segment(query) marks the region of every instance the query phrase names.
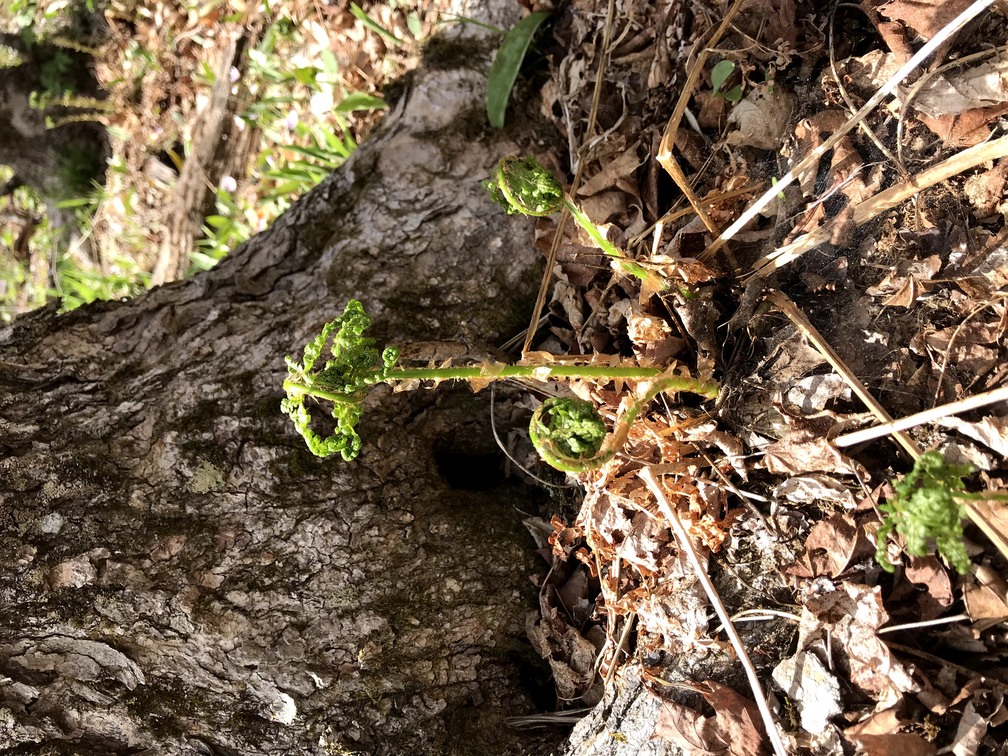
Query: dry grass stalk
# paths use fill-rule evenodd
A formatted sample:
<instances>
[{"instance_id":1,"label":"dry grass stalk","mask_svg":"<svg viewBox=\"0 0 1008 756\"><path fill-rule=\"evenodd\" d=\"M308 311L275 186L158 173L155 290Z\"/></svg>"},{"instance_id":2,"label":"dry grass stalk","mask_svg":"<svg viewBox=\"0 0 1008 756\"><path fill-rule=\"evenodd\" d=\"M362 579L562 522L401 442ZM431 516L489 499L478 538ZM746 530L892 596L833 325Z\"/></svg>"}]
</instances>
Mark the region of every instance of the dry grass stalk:
<instances>
[{"instance_id":1,"label":"dry grass stalk","mask_svg":"<svg viewBox=\"0 0 1008 756\"><path fill-rule=\"evenodd\" d=\"M765 276L831 239L839 222L850 223L857 227L877 217L882 213L902 203L927 188L945 181L958 174L982 164L1008 156L1008 136L966 149L936 165L922 171L906 182L899 183L854 206L853 218L835 218L789 244L776 249L772 253L761 258L754 264L746 280Z\"/></svg>"},{"instance_id":2,"label":"dry grass stalk","mask_svg":"<svg viewBox=\"0 0 1008 756\"><path fill-rule=\"evenodd\" d=\"M890 423L893 419L837 354L789 297L778 291L771 291L764 296L765 300L769 302L790 320L839 375L843 377L851 389L882 423ZM893 433L894 437L914 459L924 452L909 436L898 431Z\"/></svg>"},{"instance_id":3,"label":"dry grass stalk","mask_svg":"<svg viewBox=\"0 0 1008 756\"><path fill-rule=\"evenodd\" d=\"M701 219L707 229L713 234L718 234L719 230L692 189L673 155L676 134L686 108L711 52L726 31L743 4L743 0L736 0L701 52L688 74L675 107L664 131L656 158L680 189L695 212Z\"/></svg>"},{"instance_id":4,"label":"dry grass stalk","mask_svg":"<svg viewBox=\"0 0 1008 756\"><path fill-rule=\"evenodd\" d=\"M650 467L645 467L638 474L655 497L660 510L666 517L680 546L685 552L695 572L719 618L745 671L754 695L754 699L762 717L766 731L777 756L786 756L788 752L781 738L760 683L755 669L723 603L720 598L702 563L680 518L668 501L662 488L655 477Z\"/></svg>"},{"instance_id":5,"label":"dry grass stalk","mask_svg":"<svg viewBox=\"0 0 1008 756\"><path fill-rule=\"evenodd\" d=\"M841 139L853 129L897 87L904 79L952 36L967 23L989 7L995 0L976 0L924 45L848 120L846 124L794 166L773 186L747 208L745 212L708 247L700 257L701 261L709 259L761 211L774 200L777 195L794 181L798 175L817 165L822 155L833 148Z\"/></svg>"},{"instance_id":6,"label":"dry grass stalk","mask_svg":"<svg viewBox=\"0 0 1008 756\"><path fill-rule=\"evenodd\" d=\"M858 444L943 418L1002 401L1008 401L1008 386L1003 386L992 390L907 416L903 418L837 437L833 443L841 448Z\"/></svg>"}]
</instances>

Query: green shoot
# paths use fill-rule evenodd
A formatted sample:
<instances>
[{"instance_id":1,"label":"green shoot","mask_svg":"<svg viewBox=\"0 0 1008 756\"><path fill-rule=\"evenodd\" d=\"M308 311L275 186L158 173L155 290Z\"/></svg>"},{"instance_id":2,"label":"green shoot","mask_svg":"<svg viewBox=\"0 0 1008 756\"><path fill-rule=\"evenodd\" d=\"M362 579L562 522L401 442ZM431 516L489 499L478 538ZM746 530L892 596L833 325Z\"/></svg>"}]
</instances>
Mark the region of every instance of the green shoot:
<instances>
[{"instance_id":1,"label":"green shoot","mask_svg":"<svg viewBox=\"0 0 1008 756\"><path fill-rule=\"evenodd\" d=\"M887 557L887 537L894 529L905 539L907 553L917 556L926 556L933 541L938 551L961 575L969 570L970 562L964 546L962 522L965 516L965 501L974 496L964 493L963 478L975 472L971 466L947 464L939 452L932 451L922 454L916 461L913 470L901 480L893 481L894 494L893 499L878 507L885 515L882 528L878 531L876 559L882 568L893 573L895 568Z\"/></svg>"},{"instance_id":2,"label":"green shoot","mask_svg":"<svg viewBox=\"0 0 1008 756\"><path fill-rule=\"evenodd\" d=\"M509 157L500 160L494 177L484 182L484 186L493 200L511 214L516 212L532 216L544 216L566 209L602 252L615 259L622 272L640 279L650 291L661 291L668 287L656 273L629 259L625 253L609 241L604 233L565 193L560 183L551 172L539 164L534 157L519 158Z\"/></svg>"},{"instance_id":3,"label":"green shoot","mask_svg":"<svg viewBox=\"0 0 1008 756\"><path fill-rule=\"evenodd\" d=\"M515 379L546 380L556 379L619 380L649 381L651 386L625 414L616 433L603 443L605 425L593 407L571 405L572 400L556 400L543 406L533 417L532 439L543 458L557 469L575 472L594 468L611 458L621 448L630 425L644 406L661 391L689 391L710 398L717 397L718 385L679 375L659 367L557 364L533 365L486 362L474 365L447 365L438 367L410 368L398 367L399 350L391 346L380 350L365 333L372 323L359 301L350 299L343 314L325 326L316 338L306 345L301 363L287 356L288 377L283 384L286 394L280 409L289 416L313 453L323 458L338 453L348 462L360 453L361 439L355 428L362 417L362 402L368 390L377 383L403 387L425 382L436 384L444 380L463 380L478 388L494 380ZM312 417L305 400L309 397L331 403L335 430L324 437L311 428ZM321 367L317 366L328 344L332 357Z\"/></svg>"}]
</instances>

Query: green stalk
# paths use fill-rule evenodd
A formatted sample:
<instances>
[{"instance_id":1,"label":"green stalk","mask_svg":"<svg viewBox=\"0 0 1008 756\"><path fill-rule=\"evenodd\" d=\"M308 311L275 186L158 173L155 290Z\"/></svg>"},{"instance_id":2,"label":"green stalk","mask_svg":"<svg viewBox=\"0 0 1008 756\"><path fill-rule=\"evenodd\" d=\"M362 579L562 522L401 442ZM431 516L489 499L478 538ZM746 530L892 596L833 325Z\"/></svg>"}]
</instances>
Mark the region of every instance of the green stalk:
<instances>
[{"instance_id":1,"label":"green stalk","mask_svg":"<svg viewBox=\"0 0 1008 756\"><path fill-rule=\"evenodd\" d=\"M319 335L305 346L302 363L286 358L289 375L283 384L286 394L280 408L290 416L312 452L323 457L339 452L347 461L356 457L362 445L355 427L361 416L363 398L368 389L379 383L394 385L414 381L462 380L477 383L509 379L564 380L581 379L602 382L617 380L654 381L645 394L626 412L616 433L604 448L605 424L594 407L548 404L533 417L532 439L543 458L558 469L574 472L597 466L613 456L625 442L629 426L648 402L660 392L688 391L709 398L717 397L718 385L684 376L669 375L664 368L627 365L617 366L562 364L538 365L513 365L491 362L474 365L421 368L398 368L398 349L386 348L380 352L364 333L371 323L360 302L351 299L342 315L325 326ZM332 435L323 438L310 428L311 415L304 401L309 396L332 403L336 428ZM320 370L315 365L329 342L332 356ZM576 415L575 423L562 427L553 420ZM597 438L598 442L581 440L581 433ZM552 408L554 414L543 414Z\"/></svg>"}]
</instances>

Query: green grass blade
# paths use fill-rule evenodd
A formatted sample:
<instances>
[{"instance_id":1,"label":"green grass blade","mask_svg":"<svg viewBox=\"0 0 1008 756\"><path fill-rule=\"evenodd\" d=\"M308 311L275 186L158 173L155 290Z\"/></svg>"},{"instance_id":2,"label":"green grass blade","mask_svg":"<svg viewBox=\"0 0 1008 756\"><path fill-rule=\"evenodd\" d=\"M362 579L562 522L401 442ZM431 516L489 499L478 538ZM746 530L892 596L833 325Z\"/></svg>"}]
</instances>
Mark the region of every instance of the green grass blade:
<instances>
[{"instance_id":1,"label":"green grass blade","mask_svg":"<svg viewBox=\"0 0 1008 756\"><path fill-rule=\"evenodd\" d=\"M380 110L388 107L387 103L382 99L368 94L364 92L352 92L345 97L335 106L334 111L343 113L364 110Z\"/></svg>"},{"instance_id":2,"label":"green grass blade","mask_svg":"<svg viewBox=\"0 0 1008 756\"><path fill-rule=\"evenodd\" d=\"M404 47L408 44L373 19L356 3L351 3L350 9L352 14L363 23L365 27L384 38L388 42L399 47Z\"/></svg>"},{"instance_id":3,"label":"green grass blade","mask_svg":"<svg viewBox=\"0 0 1008 756\"><path fill-rule=\"evenodd\" d=\"M537 30L550 14L544 10L531 14L520 21L506 34L492 64L487 80L487 112L490 125L495 128L503 128L507 104L519 71L529 46Z\"/></svg>"}]
</instances>

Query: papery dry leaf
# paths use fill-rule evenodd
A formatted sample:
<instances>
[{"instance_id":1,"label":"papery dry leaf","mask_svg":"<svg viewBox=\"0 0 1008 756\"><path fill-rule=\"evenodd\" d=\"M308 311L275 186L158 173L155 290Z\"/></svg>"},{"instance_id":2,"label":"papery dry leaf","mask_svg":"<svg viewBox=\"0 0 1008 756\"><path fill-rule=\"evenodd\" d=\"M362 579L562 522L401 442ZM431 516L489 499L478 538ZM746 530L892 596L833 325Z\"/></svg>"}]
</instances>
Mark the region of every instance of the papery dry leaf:
<instances>
[{"instance_id":1,"label":"papery dry leaf","mask_svg":"<svg viewBox=\"0 0 1008 756\"><path fill-rule=\"evenodd\" d=\"M844 483L827 475L815 474L793 476L778 485L774 490L773 496L778 499L782 498L794 503L833 502L841 505L846 508L851 509L857 505L853 493Z\"/></svg>"},{"instance_id":2,"label":"papery dry leaf","mask_svg":"<svg viewBox=\"0 0 1008 756\"><path fill-rule=\"evenodd\" d=\"M823 576L834 578L844 572L853 561L859 560L872 554L875 549L866 536L863 528L857 525L851 513L841 512L815 523L806 540L805 551L800 560L788 569L789 573L808 578Z\"/></svg>"},{"instance_id":3,"label":"papery dry leaf","mask_svg":"<svg viewBox=\"0 0 1008 756\"><path fill-rule=\"evenodd\" d=\"M800 630L799 649L805 649L813 642L829 637L834 658L839 662L840 668L849 671L849 680L870 695L882 706L891 705L900 700L904 693L915 691L917 687L906 667L893 656L886 645L877 637L877 630L890 619L883 608L880 588L844 582L833 591L808 598L803 609Z\"/></svg>"},{"instance_id":4,"label":"papery dry leaf","mask_svg":"<svg viewBox=\"0 0 1008 756\"><path fill-rule=\"evenodd\" d=\"M727 687L709 681L697 685L697 689L715 710L715 716L707 717L692 709L673 702L665 702L655 726L655 733L690 756L762 756L768 753L759 725L761 719L754 703Z\"/></svg>"},{"instance_id":5,"label":"papery dry leaf","mask_svg":"<svg viewBox=\"0 0 1008 756\"><path fill-rule=\"evenodd\" d=\"M819 436L814 436L804 431L791 431L779 440L764 448L763 466L771 473L792 475L809 472L824 472L845 475L854 475L865 482L870 479L868 472L861 464L841 453L825 439Z\"/></svg>"},{"instance_id":6,"label":"papery dry leaf","mask_svg":"<svg viewBox=\"0 0 1008 756\"><path fill-rule=\"evenodd\" d=\"M763 87L754 89L741 101L735 105L728 117L728 128L735 127L725 135L725 143L735 146L749 146L766 150L780 150L794 107L794 97L776 83L773 87Z\"/></svg>"},{"instance_id":7,"label":"papery dry leaf","mask_svg":"<svg viewBox=\"0 0 1008 756\"><path fill-rule=\"evenodd\" d=\"M1002 159L992 168L968 177L963 186L963 193L981 218L992 215L997 212L1004 204L1006 197L1005 187L1008 182L1008 160Z\"/></svg>"},{"instance_id":8,"label":"papery dry leaf","mask_svg":"<svg viewBox=\"0 0 1008 756\"><path fill-rule=\"evenodd\" d=\"M916 618L923 621L930 620L942 615L955 600L952 582L948 574L936 557L930 556L926 557L910 556L909 561L905 566L904 575L909 582L925 588L925 592L917 598L919 609Z\"/></svg>"},{"instance_id":9,"label":"papery dry leaf","mask_svg":"<svg viewBox=\"0 0 1008 756\"><path fill-rule=\"evenodd\" d=\"M971 0L891 0L878 6L878 10L887 18L900 21L918 34L925 40L929 40L971 4Z\"/></svg>"},{"instance_id":10,"label":"papery dry leaf","mask_svg":"<svg viewBox=\"0 0 1008 756\"><path fill-rule=\"evenodd\" d=\"M982 620L992 620L1003 621L1008 618L1008 583L1002 575L988 565L975 565L974 572L963 587L963 599L967 613L974 622Z\"/></svg>"},{"instance_id":11,"label":"papery dry leaf","mask_svg":"<svg viewBox=\"0 0 1008 756\"><path fill-rule=\"evenodd\" d=\"M950 76L934 75L917 91L913 101L913 107L922 114L934 118L960 114L971 110L999 105L1008 101L1008 60L993 59L985 61L973 67L961 69Z\"/></svg>"},{"instance_id":12,"label":"papery dry leaf","mask_svg":"<svg viewBox=\"0 0 1008 756\"><path fill-rule=\"evenodd\" d=\"M1008 416L988 416L977 422L968 422L956 416L947 416L937 421L943 426L954 430L985 445L1003 457L1008 458Z\"/></svg>"},{"instance_id":13,"label":"papery dry leaf","mask_svg":"<svg viewBox=\"0 0 1008 756\"><path fill-rule=\"evenodd\" d=\"M682 749L683 753L692 756L720 756L724 751L708 731L706 724L707 718L695 710L674 702L664 702L655 727L655 735L665 739L672 745Z\"/></svg>"},{"instance_id":14,"label":"papery dry leaf","mask_svg":"<svg viewBox=\"0 0 1008 756\"><path fill-rule=\"evenodd\" d=\"M614 188L636 187L636 182L633 178L633 174L643 162L638 156L639 142L635 142L620 154L603 162L600 170L584 183L578 190L578 197L586 198L597 194L601 191ZM629 193L636 195L635 189Z\"/></svg>"},{"instance_id":15,"label":"papery dry leaf","mask_svg":"<svg viewBox=\"0 0 1008 756\"><path fill-rule=\"evenodd\" d=\"M840 374L831 373L808 376L800 380L785 393L784 398L791 404L807 414L822 411L828 402L841 398L850 399L850 390L849 385Z\"/></svg>"},{"instance_id":16,"label":"papery dry leaf","mask_svg":"<svg viewBox=\"0 0 1008 756\"><path fill-rule=\"evenodd\" d=\"M890 271L880 283L867 289L865 293L877 297L888 297L883 304L887 306L911 307L919 296L926 292L928 288L924 283L930 281L940 270L943 262L937 254L921 260L900 260L895 269Z\"/></svg>"},{"instance_id":17,"label":"papery dry leaf","mask_svg":"<svg viewBox=\"0 0 1008 756\"><path fill-rule=\"evenodd\" d=\"M841 714L843 710L840 693L840 686L835 676L827 670L816 654L809 651L800 651L796 654L782 661L773 670L772 677L785 694L797 705L800 713L802 730L814 734L823 733L830 725L829 720Z\"/></svg>"},{"instance_id":18,"label":"papery dry leaf","mask_svg":"<svg viewBox=\"0 0 1008 756\"><path fill-rule=\"evenodd\" d=\"M974 756L978 753L980 744L987 732L988 726L988 719L977 712L972 699L965 707L954 737L952 751L955 756Z\"/></svg>"},{"instance_id":19,"label":"papery dry leaf","mask_svg":"<svg viewBox=\"0 0 1008 756\"><path fill-rule=\"evenodd\" d=\"M730 754L741 756L757 756L768 753L765 738L762 718L754 701L738 693L731 688L711 680L698 683L697 689L715 712L714 730L725 746Z\"/></svg>"},{"instance_id":20,"label":"papery dry leaf","mask_svg":"<svg viewBox=\"0 0 1008 756\"><path fill-rule=\"evenodd\" d=\"M875 712L864 720L846 729L844 735L859 747L858 753L870 756L934 756L936 749L924 739L913 733L900 732L901 727L910 727L916 723L899 719L897 707L892 707Z\"/></svg>"},{"instance_id":21,"label":"papery dry leaf","mask_svg":"<svg viewBox=\"0 0 1008 756\"><path fill-rule=\"evenodd\" d=\"M989 138L991 134L989 126L991 122L1008 112L1008 104L1000 104L988 107L969 110L958 114L935 117L918 114L918 119L943 141L945 146L951 148L965 148L977 145Z\"/></svg>"}]
</instances>

